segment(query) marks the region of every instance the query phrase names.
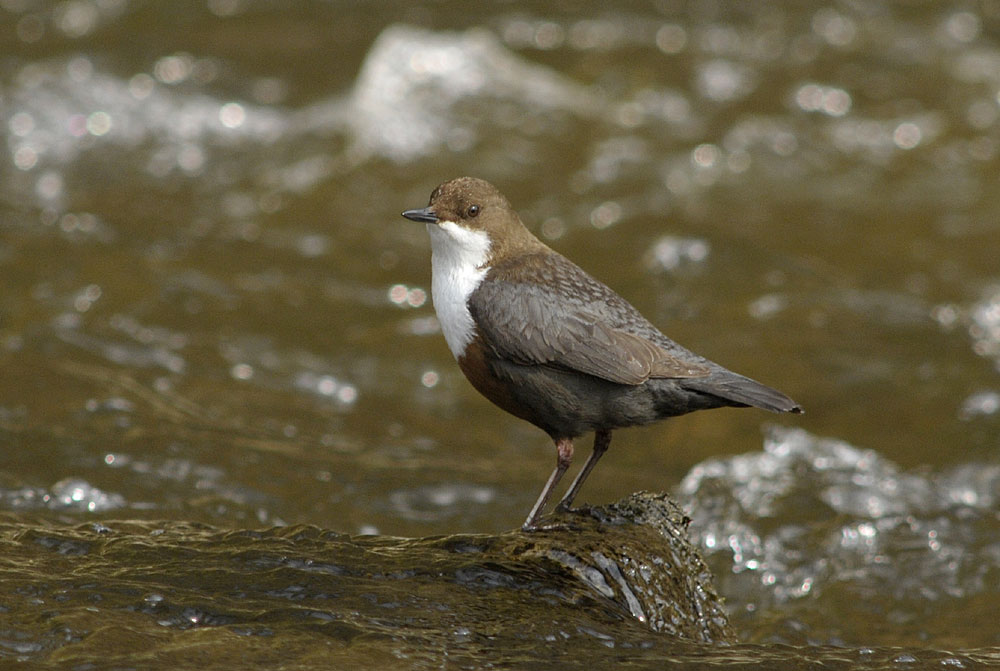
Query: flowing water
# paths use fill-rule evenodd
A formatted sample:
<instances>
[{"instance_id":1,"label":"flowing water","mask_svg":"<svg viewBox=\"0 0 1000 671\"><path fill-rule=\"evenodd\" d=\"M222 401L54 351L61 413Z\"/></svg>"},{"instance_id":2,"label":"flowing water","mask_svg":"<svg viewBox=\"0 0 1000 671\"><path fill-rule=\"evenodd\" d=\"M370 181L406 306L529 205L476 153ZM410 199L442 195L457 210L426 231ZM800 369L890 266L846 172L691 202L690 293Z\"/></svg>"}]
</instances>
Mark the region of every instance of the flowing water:
<instances>
[{"instance_id":1,"label":"flowing water","mask_svg":"<svg viewBox=\"0 0 1000 671\"><path fill-rule=\"evenodd\" d=\"M656 669L668 661L731 664L768 660L774 668L963 668L998 660L1000 583L1000 3L723 2L435 4L303 2L290 7L253 0L141 3L118 0L0 0L0 508L9 550L0 602L0 658L56 665L63 659L100 668L112 649L137 650L121 667L196 659L200 643L252 639L241 656L217 657L217 669L295 660L301 667L324 666L333 638L339 663L386 665L385 650L362 636L312 633L262 585L242 604L230 587L243 575L248 530L294 549L295 529L414 538L453 534L501 534L520 524L554 462L554 449L543 433L493 407L470 388L448 353L429 302L430 241L400 210L424 206L437 183L466 173L492 180L542 239L618 290L670 336L701 354L789 393L807 412L779 418L756 410L717 410L619 432L579 502L608 503L639 490L671 492L693 518L689 530L712 569L740 646L679 649L628 622L620 632L530 637L512 657L498 639L477 631L458 665L515 665L544 659L571 668L599 659ZM146 544L166 533L165 562L198 554L199 575L219 577L172 596ZM92 551L80 537L106 526L128 532L104 567L74 575L73 557ZM380 635L392 640L392 609L374 599L364 617L387 617ZM227 600L235 619L198 616L215 599ZM434 647L412 665L447 666L447 650ZM323 581L302 584L303 598L321 599ZM517 625L541 633L534 611ZM261 629L282 634L272 649ZM340 552L334 541L308 552Z\"/></svg>"}]
</instances>

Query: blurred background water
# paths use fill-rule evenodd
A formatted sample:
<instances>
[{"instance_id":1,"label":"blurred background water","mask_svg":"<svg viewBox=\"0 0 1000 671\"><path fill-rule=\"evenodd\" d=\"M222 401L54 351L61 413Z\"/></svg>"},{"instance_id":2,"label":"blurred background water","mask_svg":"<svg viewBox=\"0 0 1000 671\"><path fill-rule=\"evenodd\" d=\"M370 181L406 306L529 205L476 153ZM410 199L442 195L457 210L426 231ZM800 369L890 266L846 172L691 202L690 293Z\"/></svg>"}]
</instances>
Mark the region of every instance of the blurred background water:
<instances>
[{"instance_id":1,"label":"blurred background water","mask_svg":"<svg viewBox=\"0 0 1000 671\"><path fill-rule=\"evenodd\" d=\"M997 2L605 3L295 3L293 7L252 0L140 3L121 0L0 0L0 510L17 521L49 524L134 518L205 522L226 529L309 523L339 532L408 535L503 531L519 525L553 463L552 444L542 432L494 408L469 387L445 347L429 300L430 254L426 231L398 214L424 205L436 184L465 173L494 181L539 237L615 288L678 343L788 393L807 409L804 417L778 418L753 410L719 410L616 433L614 447L588 482L580 502L606 503L638 489L674 492L687 508L742 640L758 643L924 646L941 650L1000 646L996 617L1000 585L1000 8Z\"/></svg>"}]
</instances>

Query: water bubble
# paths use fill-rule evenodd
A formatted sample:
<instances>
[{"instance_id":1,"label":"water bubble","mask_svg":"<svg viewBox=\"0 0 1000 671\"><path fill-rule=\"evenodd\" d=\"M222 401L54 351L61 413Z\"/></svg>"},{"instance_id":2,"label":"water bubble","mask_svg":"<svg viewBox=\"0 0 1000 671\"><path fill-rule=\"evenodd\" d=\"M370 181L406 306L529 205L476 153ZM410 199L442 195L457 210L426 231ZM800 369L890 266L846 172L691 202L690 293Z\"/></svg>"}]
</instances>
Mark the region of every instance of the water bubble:
<instances>
[{"instance_id":1,"label":"water bubble","mask_svg":"<svg viewBox=\"0 0 1000 671\"><path fill-rule=\"evenodd\" d=\"M111 130L112 124L112 120L109 114L103 111L97 111L92 113L87 117L86 124L86 129L91 135L98 136L102 136L106 134Z\"/></svg>"},{"instance_id":2,"label":"water bubble","mask_svg":"<svg viewBox=\"0 0 1000 671\"><path fill-rule=\"evenodd\" d=\"M357 400L358 394L357 389L351 385L343 385L337 393L337 400L344 404L352 404Z\"/></svg>"},{"instance_id":3,"label":"water bubble","mask_svg":"<svg viewBox=\"0 0 1000 671\"><path fill-rule=\"evenodd\" d=\"M719 159L721 153L716 145L710 144L701 144L692 151L692 161L696 167L703 168L710 168L714 166Z\"/></svg>"},{"instance_id":4,"label":"water bubble","mask_svg":"<svg viewBox=\"0 0 1000 671\"><path fill-rule=\"evenodd\" d=\"M57 5L55 12L55 26L70 38L80 38L93 31L98 22L99 16L98 9L94 4L80 0L71 0Z\"/></svg>"},{"instance_id":5,"label":"water bubble","mask_svg":"<svg viewBox=\"0 0 1000 671\"><path fill-rule=\"evenodd\" d=\"M702 263L708 256L710 248L708 241L697 238L685 238L670 236L663 236L656 241L651 249L650 265L656 270L673 270L687 263Z\"/></svg>"},{"instance_id":6,"label":"water bubble","mask_svg":"<svg viewBox=\"0 0 1000 671\"><path fill-rule=\"evenodd\" d=\"M24 137L31 133L35 127L35 121L31 114L22 111L12 115L8 123L11 133L18 137Z\"/></svg>"},{"instance_id":7,"label":"water bubble","mask_svg":"<svg viewBox=\"0 0 1000 671\"><path fill-rule=\"evenodd\" d=\"M182 53L160 58L154 65L153 72L156 79L165 84L177 84L188 78L191 74L194 60L190 54Z\"/></svg>"},{"instance_id":8,"label":"water bubble","mask_svg":"<svg viewBox=\"0 0 1000 671\"><path fill-rule=\"evenodd\" d=\"M38 161L38 154L31 146L20 146L14 151L13 160L14 165L19 169L25 171L30 170L36 166Z\"/></svg>"},{"instance_id":9,"label":"water bubble","mask_svg":"<svg viewBox=\"0 0 1000 671\"><path fill-rule=\"evenodd\" d=\"M130 78L128 84L129 93L137 100L142 100L148 97L152 92L155 86L155 80L149 75L145 73L139 73Z\"/></svg>"},{"instance_id":10,"label":"water bubble","mask_svg":"<svg viewBox=\"0 0 1000 671\"><path fill-rule=\"evenodd\" d=\"M953 14L946 20L944 28L947 34L958 42L967 43L971 42L977 38L980 32L981 24L979 17L972 13L967 11L961 11Z\"/></svg>"},{"instance_id":11,"label":"water bubble","mask_svg":"<svg viewBox=\"0 0 1000 671\"><path fill-rule=\"evenodd\" d=\"M246 363L240 363L233 365L230 372L232 377L238 380L248 380L253 376L254 370L252 366Z\"/></svg>"},{"instance_id":12,"label":"water bubble","mask_svg":"<svg viewBox=\"0 0 1000 671\"><path fill-rule=\"evenodd\" d=\"M590 222L595 228L602 229L606 228L618 222L622 215L622 209L621 205L613 201L607 201L597 206L591 213L590 218Z\"/></svg>"},{"instance_id":13,"label":"water bubble","mask_svg":"<svg viewBox=\"0 0 1000 671\"><path fill-rule=\"evenodd\" d=\"M857 33L857 27L854 21L831 8L823 8L816 12L812 21L812 27L813 31L831 45L842 47L849 45L854 39Z\"/></svg>"},{"instance_id":14,"label":"water bubble","mask_svg":"<svg viewBox=\"0 0 1000 671\"><path fill-rule=\"evenodd\" d=\"M234 102L230 102L221 106L219 113L220 122L227 128L235 129L243 125L246 119L246 112L244 108L241 104Z\"/></svg>"},{"instance_id":15,"label":"water bubble","mask_svg":"<svg viewBox=\"0 0 1000 671\"><path fill-rule=\"evenodd\" d=\"M959 417L965 421L977 416L993 415L1000 411L1000 393L990 390L975 393L967 397L962 403L959 412Z\"/></svg>"},{"instance_id":16,"label":"water bubble","mask_svg":"<svg viewBox=\"0 0 1000 671\"><path fill-rule=\"evenodd\" d=\"M707 62L698 68L696 84L699 91L706 99L722 102L740 99L752 90L754 83L751 70L744 65L720 59Z\"/></svg>"},{"instance_id":17,"label":"water bubble","mask_svg":"<svg viewBox=\"0 0 1000 671\"><path fill-rule=\"evenodd\" d=\"M898 125L893 132L893 141L898 148L905 149L913 149L921 142L922 136L922 132L919 126L911 122L905 122Z\"/></svg>"},{"instance_id":18,"label":"water bubble","mask_svg":"<svg viewBox=\"0 0 1000 671\"><path fill-rule=\"evenodd\" d=\"M62 195L64 186L62 177L59 173L52 171L46 171L37 180L35 189L38 196L46 200L53 200Z\"/></svg>"},{"instance_id":19,"label":"water bubble","mask_svg":"<svg viewBox=\"0 0 1000 671\"><path fill-rule=\"evenodd\" d=\"M682 51L685 47L687 43L687 32L683 27L676 24L665 24L658 29L655 38L656 45L664 54L676 54Z\"/></svg>"}]
</instances>

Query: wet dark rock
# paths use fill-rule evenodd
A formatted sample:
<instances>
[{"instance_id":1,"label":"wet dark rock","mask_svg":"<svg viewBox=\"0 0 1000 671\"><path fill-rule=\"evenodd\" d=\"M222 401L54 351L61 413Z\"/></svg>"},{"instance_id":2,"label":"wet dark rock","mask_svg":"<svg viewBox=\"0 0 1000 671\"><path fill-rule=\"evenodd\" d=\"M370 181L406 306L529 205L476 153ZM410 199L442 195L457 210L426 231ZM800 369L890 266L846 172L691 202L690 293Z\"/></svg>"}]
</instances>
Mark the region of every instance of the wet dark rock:
<instances>
[{"instance_id":1,"label":"wet dark rock","mask_svg":"<svg viewBox=\"0 0 1000 671\"><path fill-rule=\"evenodd\" d=\"M712 576L697 549L688 541L687 526L689 520L682 509L666 495L640 492L607 507L581 509L568 516L569 520L544 534L530 534L536 547L519 555L526 560L533 556L543 556L568 570L582 583L655 631L694 641L718 643L731 641L734 637L712 583Z\"/></svg>"},{"instance_id":2,"label":"wet dark rock","mask_svg":"<svg viewBox=\"0 0 1000 671\"><path fill-rule=\"evenodd\" d=\"M283 646L303 635L320 635L347 660L360 645L370 659L406 658L425 650L448 649L453 656L475 658L483 646L528 658L556 643L600 649L644 649L670 642L731 643L732 635L707 570L696 549L687 542L685 514L664 495L637 494L617 504L548 516L544 530L497 535L457 535L417 539L373 536L352 537L305 526L231 532L187 523L113 522L67 527L9 521L0 525L7 563L2 578L9 594L21 594L8 611L34 645L19 657L72 663L110 657L122 663L139 660L120 645L123 640L143 641L142 655L175 655L184 631L215 629L221 644L235 637L268 638ZM200 644L214 647L206 631ZM52 620L62 623L54 635Z\"/></svg>"},{"instance_id":3,"label":"wet dark rock","mask_svg":"<svg viewBox=\"0 0 1000 671\"><path fill-rule=\"evenodd\" d=\"M665 496L639 493L613 505L545 517L541 532L414 538L344 535L307 526L231 531L185 522L106 521L70 527L0 515L0 583L5 587L0 612L0 660L28 662L32 668L188 668L209 666L219 669L272 668L320 669L343 668L519 668L578 669L582 659L594 668L664 668L685 664L743 669L899 669L905 656L908 670L996 661L993 651L951 652L732 644L732 635L700 555L687 541L685 513Z\"/></svg>"}]
</instances>

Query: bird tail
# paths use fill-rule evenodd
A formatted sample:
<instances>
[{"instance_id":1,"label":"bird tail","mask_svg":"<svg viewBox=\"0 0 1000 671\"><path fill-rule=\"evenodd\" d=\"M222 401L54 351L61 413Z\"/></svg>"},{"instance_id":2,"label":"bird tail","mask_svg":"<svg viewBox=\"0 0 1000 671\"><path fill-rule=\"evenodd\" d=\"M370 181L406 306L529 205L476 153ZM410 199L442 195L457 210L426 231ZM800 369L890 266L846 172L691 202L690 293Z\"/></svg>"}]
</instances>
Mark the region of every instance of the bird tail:
<instances>
[{"instance_id":1,"label":"bird tail","mask_svg":"<svg viewBox=\"0 0 1000 671\"><path fill-rule=\"evenodd\" d=\"M733 405L752 406L775 412L789 412L799 414L803 412L802 408L785 394L749 378L727 371L720 371L704 378L686 379L680 382L682 387L721 398Z\"/></svg>"}]
</instances>

